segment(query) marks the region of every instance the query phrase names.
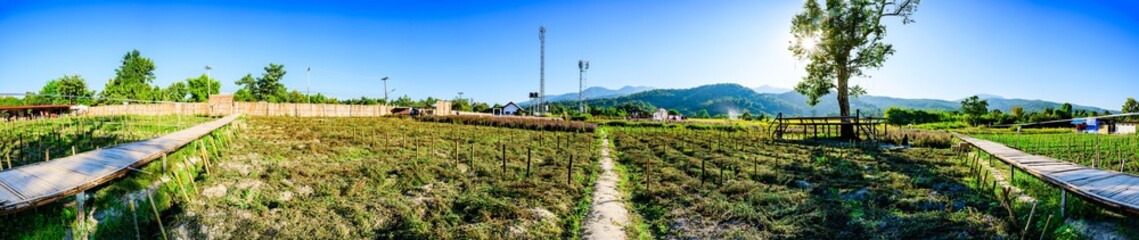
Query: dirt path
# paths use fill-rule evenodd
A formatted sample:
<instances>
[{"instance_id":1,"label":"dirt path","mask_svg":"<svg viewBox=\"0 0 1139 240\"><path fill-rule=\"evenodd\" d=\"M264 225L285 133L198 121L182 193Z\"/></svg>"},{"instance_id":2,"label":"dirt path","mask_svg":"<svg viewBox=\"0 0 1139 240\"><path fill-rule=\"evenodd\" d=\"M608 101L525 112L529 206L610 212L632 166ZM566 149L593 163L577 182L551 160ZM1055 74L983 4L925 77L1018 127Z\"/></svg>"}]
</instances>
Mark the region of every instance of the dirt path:
<instances>
[{"instance_id":1,"label":"dirt path","mask_svg":"<svg viewBox=\"0 0 1139 240\"><path fill-rule=\"evenodd\" d=\"M595 184L594 189L591 208L585 222L585 232L584 239L626 239L624 228L629 224L628 212L623 201L623 196L617 188L619 178L614 170L614 163L609 154L609 144L608 139L606 136L602 144L600 165L603 171Z\"/></svg>"}]
</instances>

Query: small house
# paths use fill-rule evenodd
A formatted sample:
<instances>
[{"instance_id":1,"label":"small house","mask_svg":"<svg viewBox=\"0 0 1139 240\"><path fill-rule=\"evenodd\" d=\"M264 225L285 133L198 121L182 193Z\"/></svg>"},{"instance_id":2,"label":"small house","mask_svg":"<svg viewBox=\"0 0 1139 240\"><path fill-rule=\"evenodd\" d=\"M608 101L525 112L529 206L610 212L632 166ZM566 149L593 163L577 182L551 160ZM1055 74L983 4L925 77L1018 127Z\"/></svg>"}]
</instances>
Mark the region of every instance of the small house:
<instances>
[{"instance_id":1,"label":"small house","mask_svg":"<svg viewBox=\"0 0 1139 240\"><path fill-rule=\"evenodd\" d=\"M653 113L652 120L655 121L664 121L668 119L668 113L666 109L662 108L658 108L658 110L657 111Z\"/></svg>"},{"instance_id":2,"label":"small house","mask_svg":"<svg viewBox=\"0 0 1139 240\"><path fill-rule=\"evenodd\" d=\"M523 109L517 105L517 104L513 102L509 102L509 103L502 107L502 111L499 113L502 115L516 115Z\"/></svg>"},{"instance_id":3,"label":"small house","mask_svg":"<svg viewBox=\"0 0 1139 240\"><path fill-rule=\"evenodd\" d=\"M1135 134L1137 129L1137 125L1139 125L1139 122L1121 122L1116 124L1116 134Z\"/></svg>"}]
</instances>

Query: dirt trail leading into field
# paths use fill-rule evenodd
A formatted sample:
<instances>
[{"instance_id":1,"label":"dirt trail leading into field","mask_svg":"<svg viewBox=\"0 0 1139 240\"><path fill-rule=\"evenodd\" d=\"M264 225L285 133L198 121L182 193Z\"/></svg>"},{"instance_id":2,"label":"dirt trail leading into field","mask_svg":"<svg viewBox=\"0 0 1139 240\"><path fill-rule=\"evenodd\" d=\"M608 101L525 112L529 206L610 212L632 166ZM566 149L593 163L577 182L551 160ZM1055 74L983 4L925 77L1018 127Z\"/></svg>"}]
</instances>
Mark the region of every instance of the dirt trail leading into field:
<instances>
[{"instance_id":1,"label":"dirt trail leading into field","mask_svg":"<svg viewBox=\"0 0 1139 240\"><path fill-rule=\"evenodd\" d=\"M614 170L614 163L612 159L609 155L609 144L608 139L606 136L602 144L600 165L603 171L595 184L594 189L591 208L585 222L585 239L626 239L624 228L629 224L628 212L623 201L623 196L617 188L619 178Z\"/></svg>"}]
</instances>

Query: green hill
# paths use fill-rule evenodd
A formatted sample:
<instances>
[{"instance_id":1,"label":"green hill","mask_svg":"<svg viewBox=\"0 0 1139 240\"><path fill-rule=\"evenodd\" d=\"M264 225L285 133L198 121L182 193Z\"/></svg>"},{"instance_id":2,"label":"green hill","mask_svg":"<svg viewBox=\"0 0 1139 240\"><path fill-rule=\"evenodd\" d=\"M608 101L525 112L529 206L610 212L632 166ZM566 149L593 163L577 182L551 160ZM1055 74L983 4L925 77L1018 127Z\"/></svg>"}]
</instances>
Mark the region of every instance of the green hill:
<instances>
[{"instance_id":1,"label":"green hill","mask_svg":"<svg viewBox=\"0 0 1139 240\"><path fill-rule=\"evenodd\" d=\"M834 94L824 96L816 106L807 106L806 97L796 92L776 93L758 93L751 89L737 84L724 83L699 86L686 89L656 89L612 98L588 100L590 106L601 107L617 106L626 103L644 102L658 107L676 110L685 115L694 115L701 110L706 110L712 115L731 115L741 113L745 110L753 114L765 114L771 116L782 113L786 116L837 116L839 110ZM851 100L852 111L859 108L864 114L880 115L887 108L896 106L904 108L953 111L960 108L960 102L936 99L910 99L876 96L862 96ZM990 108L1008 112L1014 106L1021 106L1027 111L1039 111L1045 108L1059 108L1061 103L1038 100L1008 99L987 95ZM1105 109L1075 105L1074 109L1084 109L1101 112Z\"/></svg>"}]
</instances>

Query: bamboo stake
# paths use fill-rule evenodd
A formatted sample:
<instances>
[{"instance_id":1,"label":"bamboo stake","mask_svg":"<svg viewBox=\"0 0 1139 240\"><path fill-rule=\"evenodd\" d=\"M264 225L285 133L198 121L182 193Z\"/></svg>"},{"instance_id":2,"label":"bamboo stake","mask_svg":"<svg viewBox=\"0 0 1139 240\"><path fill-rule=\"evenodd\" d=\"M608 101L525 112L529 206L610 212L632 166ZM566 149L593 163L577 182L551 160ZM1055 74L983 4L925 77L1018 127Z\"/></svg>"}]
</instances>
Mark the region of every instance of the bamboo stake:
<instances>
[{"instance_id":1,"label":"bamboo stake","mask_svg":"<svg viewBox=\"0 0 1139 240\"><path fill-rule=\"evenodd\" d=\"M1037 206L1037 202L1035 201L1034 201L1029 215L1027 219L1026 218L1025 228L1022 232L1021 236L1021 240L1023 240L1028 232L1028 231L1032 225L1032 219L1034 215Z\"/></svg>"},{"instance_id":2,"label":"bamboo stake","mask_svg":"<svg viewBox=\"0 0 1139 240\"><path fill-rule=\"evenodd\" d=\"M158 211L156 207L151 193L149 192L148 191L147 195L150 204L155 215L155 217L159 225L164 240L168 239L163 224L161 220L161 216Z\"/></svg>"},{"instance_id":3,"label":"bamboo stake","mask_svg":"<svg viewBox=\"0 0 1139 240\"><path fill-rule=\"evenodd\" d=\"M1047 233L1048 225L1049 225L1051 220L1054 217L1050 213L1044 225L1041 230L1041 234L1039 240L1043 240L1046 233Z\"/></svg>"},{"instance_id":4,"label":"bamboo stake","mask_svg":"<svg viewBox=\"0 0 1139 240\"><path fill-rule=\"evenodd\" d=\"M128 198L129 208L133 218L132 219L136 233L136 239L141 239L140 234L140 229L139 231L137 216L133 195L128 195Z\"/></svg>"}]
</instances>

